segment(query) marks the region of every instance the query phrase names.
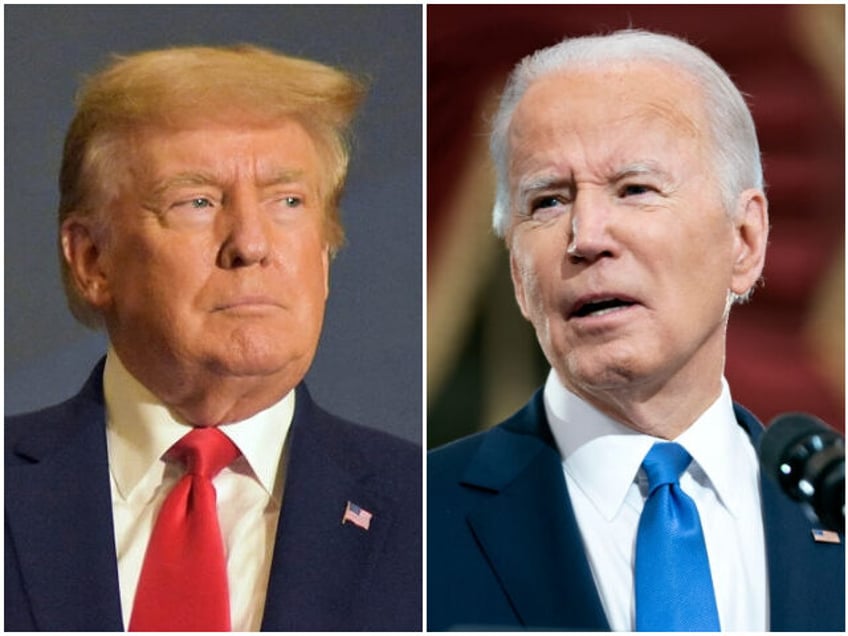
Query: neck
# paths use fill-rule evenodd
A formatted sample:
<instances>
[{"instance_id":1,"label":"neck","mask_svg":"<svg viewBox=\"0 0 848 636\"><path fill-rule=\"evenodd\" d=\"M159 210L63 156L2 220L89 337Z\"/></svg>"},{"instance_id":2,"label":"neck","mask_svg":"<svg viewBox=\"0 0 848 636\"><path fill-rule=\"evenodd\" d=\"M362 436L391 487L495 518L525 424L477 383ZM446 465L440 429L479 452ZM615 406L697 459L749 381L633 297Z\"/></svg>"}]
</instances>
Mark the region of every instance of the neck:
<instances>
[{"instance_id":1,"label":"neck","mask_svg":"<svg viewBox=\"0 0 848 636\"><path fill-rule=\"evenodd\" d=\"M193 426L215 426L242 421L274 405L286 396L301 380L304 374L297 368L285 367L277 372L248 375L235 375L196 366L182 366L172 363L155 369L139 364L130 356L119 355L118 359L127 372L166 406L177 419Z\"/></svg>"},{"instance_id":2,"label":"neck","mask_svg":"<svg viewBox=\"0 0 848 636\"><path fill-rule=\"evenodd\" d=\"M564 374L558 372L559 381L567 388L602 412L636 431L662 439L673 440L689 428L695 421L720 395L724 369L723 340L718 350L700 352L704 359L691 359L684 367L665 377L632 378L614 386L578 386L573 383L563 382Z\"/></svg>"},{"instance_id":3,"label":"neck","mask_svg":"<svg viewBox=\"0 0 848 636\"><path fill-rule=\"evenodd\" d=\"M217 426L244 420L270 407L282 399L295 385L228 379L217 383L203 382L199 386L178 394L163 391L157 394L173 413L183 420L195 426Z\"/></svg>"},{"instance_id":4,"label":"neck","mask_svg":"<svg viewBox=\"0 0 848 636\"><path fill-rule=\"evenodd\" d=\"M714 382L704 383L700 387L686 386L686 399L681 398L682 393L668 392L647 387L631 387L614 391L589 392L571 389L578 395L609 416L638 432L662 439L671 440L675 439L693 424L697 419L721 394L721 375Z\"/></svg>"}]
</instances>

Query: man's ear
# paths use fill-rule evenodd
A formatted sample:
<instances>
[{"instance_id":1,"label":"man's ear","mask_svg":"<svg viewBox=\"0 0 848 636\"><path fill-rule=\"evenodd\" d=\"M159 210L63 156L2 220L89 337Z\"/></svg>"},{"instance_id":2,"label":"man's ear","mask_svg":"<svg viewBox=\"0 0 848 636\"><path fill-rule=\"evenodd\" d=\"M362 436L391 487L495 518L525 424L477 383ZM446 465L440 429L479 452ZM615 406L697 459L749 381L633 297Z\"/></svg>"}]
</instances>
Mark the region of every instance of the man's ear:
<instances>
[{"instance_id":1,"label":"man's ear","mask_svg":"<svg viewBox=\"0 0 848 636\"><path fill-rule=\"evenodd\" d=\"M749 189L740 194L733 219L734 229L733 263L731 289L737 295L744 296L757 282L760 278L764 267L769 228L767 199L761 190Z\"/></svg>"},{"instance_id":2,"label":"man's ear","mask_svg":"<svg viewBox=\"0 0 848 636\"><path fill-rule=\"evenodd\" d=\"M104 267L103 246L103 232L96 229L94 218L71 215L60 227L60 239L63 256L69 268L70 276L82 298L95 308L102 311L111 303L112 299L108 276Z\"/></svg>"}]
</instances>

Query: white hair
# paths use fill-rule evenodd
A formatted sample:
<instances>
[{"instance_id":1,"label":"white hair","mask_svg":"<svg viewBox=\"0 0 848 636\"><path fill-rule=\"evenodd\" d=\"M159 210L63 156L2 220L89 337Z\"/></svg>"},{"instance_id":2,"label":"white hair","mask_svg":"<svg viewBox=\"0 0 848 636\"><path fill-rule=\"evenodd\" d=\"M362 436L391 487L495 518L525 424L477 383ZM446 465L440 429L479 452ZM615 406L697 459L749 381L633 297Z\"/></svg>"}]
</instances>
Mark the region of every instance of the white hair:
<instances>
[{"instance_id":1,"label":"white hair","mask_svg":"<svg viewBox=\"0 0 848 636\"><path fill-rule=\"evenodd\" d=\"M742 95L725 71L703 51L676 37L637 30L622 30L611 34L572 38L538 51L523 59L510 75L493 122L490 145L497 175L496 196L493 212L493 226L497 235L503 237L509 225L511 201L508 177L509 129L512 117L523 95L534 82L549 74L624 62L641 61L666 63L682 70L694 78L702 90L705 110L713 142L717 175L725 208L730 213L739 194L747 188L764 189L759 147L752 116Z\"/></svg>"}]
</instances>

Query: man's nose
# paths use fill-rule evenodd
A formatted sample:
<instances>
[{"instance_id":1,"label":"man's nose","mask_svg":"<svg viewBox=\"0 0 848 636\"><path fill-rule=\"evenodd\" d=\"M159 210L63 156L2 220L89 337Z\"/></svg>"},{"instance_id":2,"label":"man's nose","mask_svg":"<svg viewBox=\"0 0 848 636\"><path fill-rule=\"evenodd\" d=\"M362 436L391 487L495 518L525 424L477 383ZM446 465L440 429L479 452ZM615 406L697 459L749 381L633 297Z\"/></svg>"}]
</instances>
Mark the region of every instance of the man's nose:
<instances>
[{"instance_id":1,"label":"man's nose","mask_svg":"<svg viewBox=\"0 0 848 636\"><path fill-rule=\"evenodd\" d=\"M568 238L567 254L570 262L574 264L589 262L593 262L605 257L613 257L617 252L617 244L613 235L613 207L603 192L586 190L578 193L572 205Z\"/></svg>"},{"instance_id":2,"label":"man's nose","mask_svg":"<svg viewBox=\"0 0 848 636\"><path fill-rule=\"evenodd\" d=\"M226 269L231 269L251 266L257 264L264 265L268 263L271 249L270 242L271 220L263 211L256 197L248 195L238 195L232 197L225 205L222 220L224 238L219 253L219 266Z\"/></svg>"}]
</instances>

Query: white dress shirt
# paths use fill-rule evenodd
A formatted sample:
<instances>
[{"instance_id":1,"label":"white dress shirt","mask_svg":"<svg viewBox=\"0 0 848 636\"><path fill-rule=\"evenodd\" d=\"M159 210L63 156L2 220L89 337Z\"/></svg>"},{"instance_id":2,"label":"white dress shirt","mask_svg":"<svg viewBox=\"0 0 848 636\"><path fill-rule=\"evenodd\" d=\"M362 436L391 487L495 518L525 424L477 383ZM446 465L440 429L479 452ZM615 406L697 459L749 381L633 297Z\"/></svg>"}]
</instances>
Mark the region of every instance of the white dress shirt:
<instances>
[{"instance_id":1,"label":"white dress shirt","mask_svg":"<svg viewBox=\"0 0 848 636\"><path fill-rule=\"evenodd\" d=\"M640 466L648 451L659 439L636 432L602 413L563 387L555 372L551 370L544 389L545 410L562 459L568 489L591 569L610 627L617 632L635 630L634 567L636 533L647 490L647 480ZM722 631L767 631L767 579L759 487L759 467L753 446L734 416L729 387L723 378L721 396L676 440L694 459L679 481L682 489L695 501L702 522Z\"/></svg>"},{"instance_id":2,"label":"white dress shirt","mask_svg":"<svg viewBox=\"0 0 848 636\"><path fill-rule=\"evenodd\" d=\"M157 514L166 496L185 471L179 463L165 463L161 456L191 428L177 420L161 402L126 370L114 351L109 349L104 374L104 388L107 416L107 438L120 592L124 625L128 626L144 556ZM243 454L214 478L220 523L225 546L231 603L232 626L234 631L258 631L261 624L284 482L284 445L294 412L294 394L293 390L280 402L244 421L219 427Z\"/></svg>"}]
</instances>

